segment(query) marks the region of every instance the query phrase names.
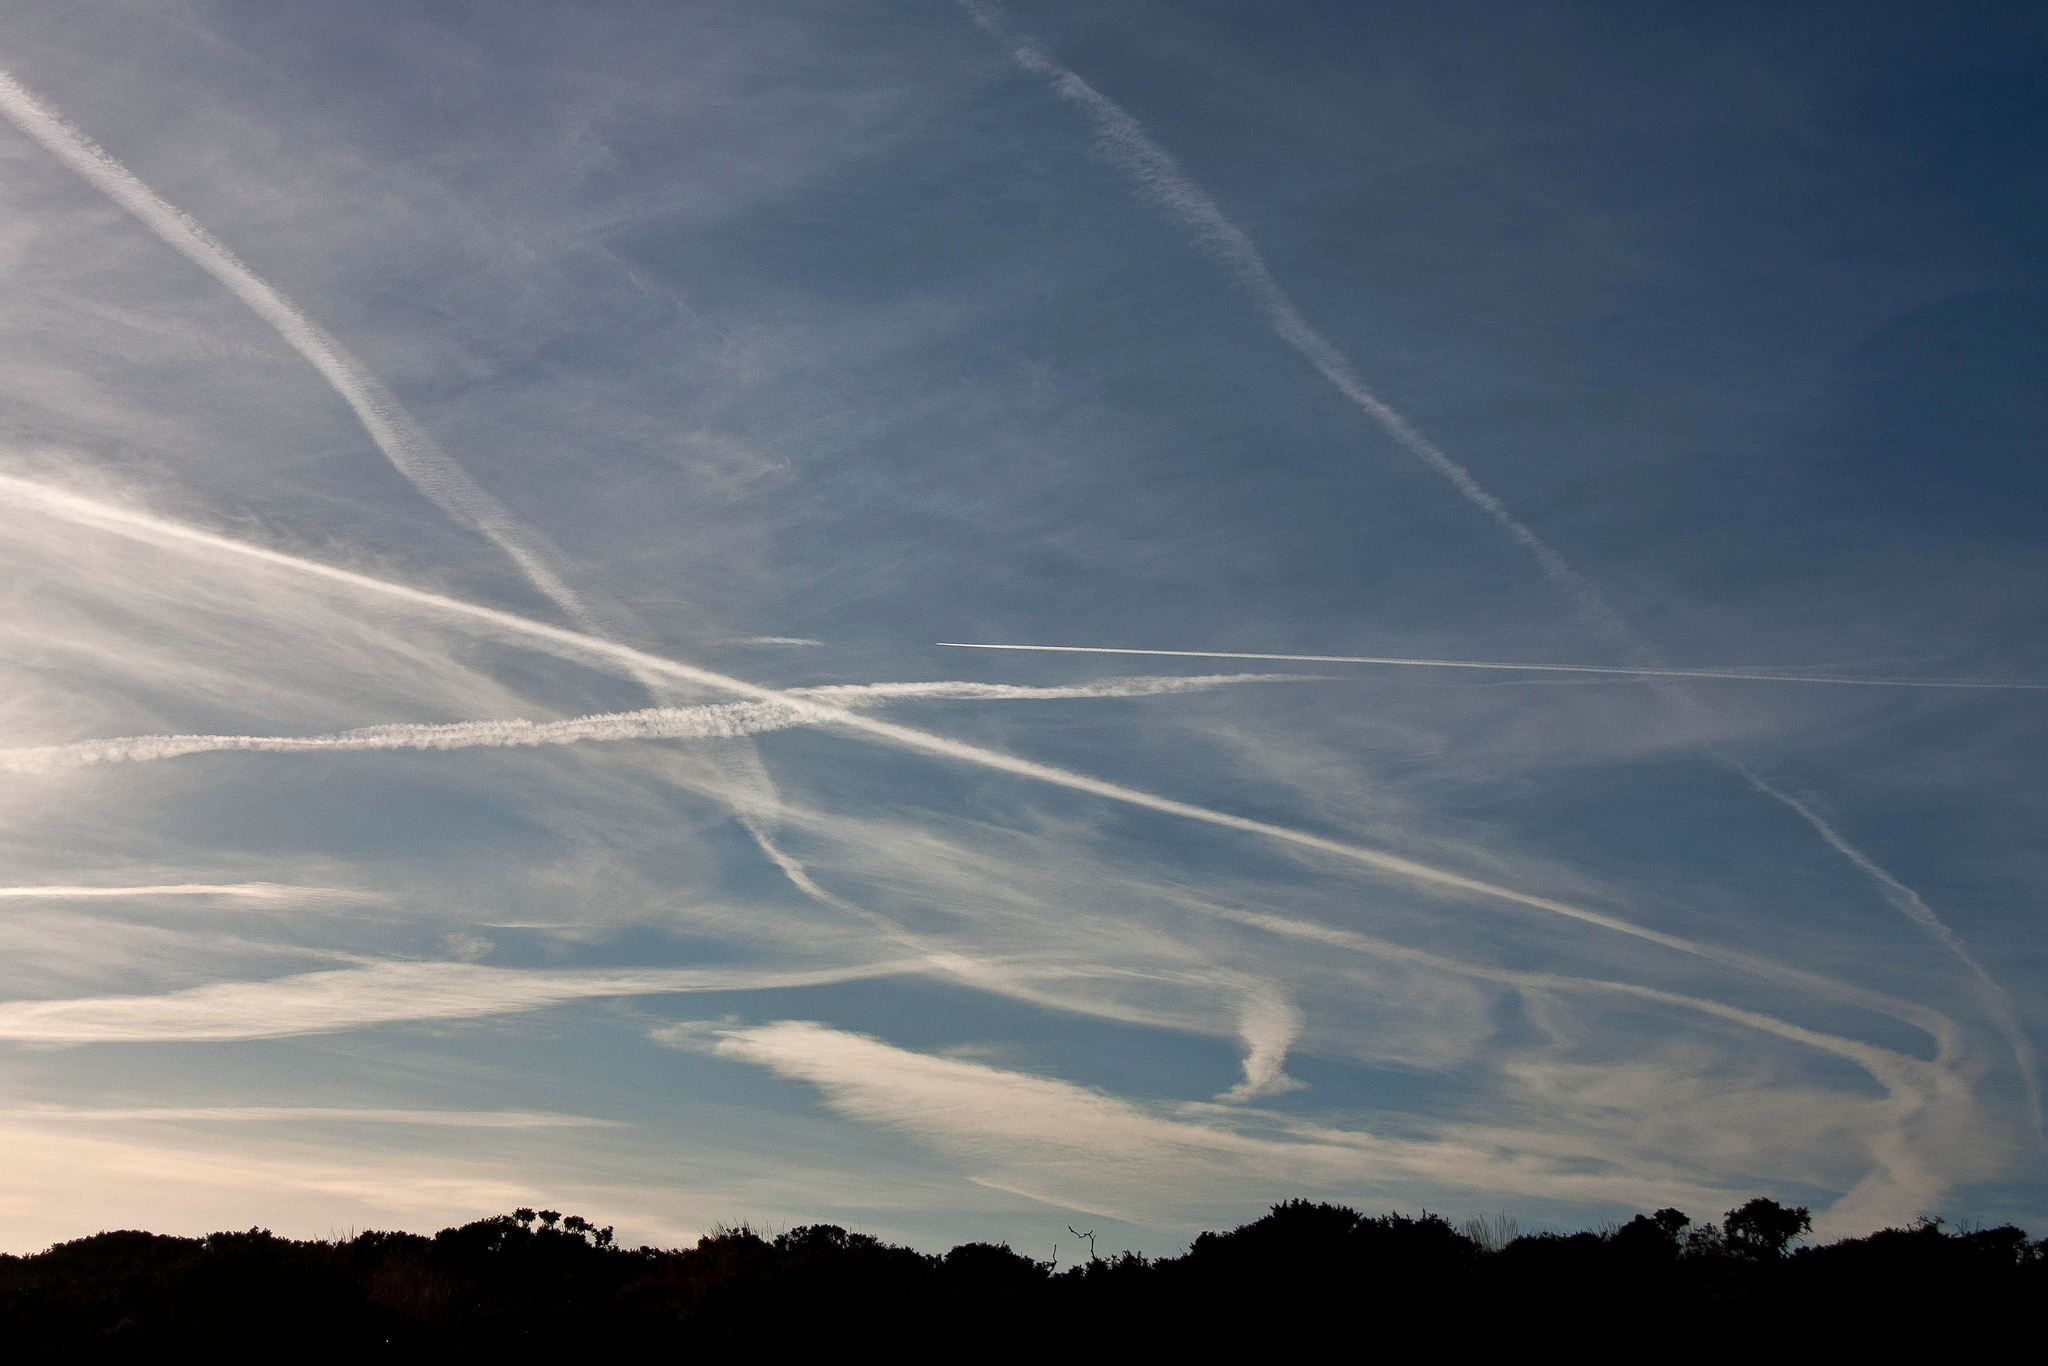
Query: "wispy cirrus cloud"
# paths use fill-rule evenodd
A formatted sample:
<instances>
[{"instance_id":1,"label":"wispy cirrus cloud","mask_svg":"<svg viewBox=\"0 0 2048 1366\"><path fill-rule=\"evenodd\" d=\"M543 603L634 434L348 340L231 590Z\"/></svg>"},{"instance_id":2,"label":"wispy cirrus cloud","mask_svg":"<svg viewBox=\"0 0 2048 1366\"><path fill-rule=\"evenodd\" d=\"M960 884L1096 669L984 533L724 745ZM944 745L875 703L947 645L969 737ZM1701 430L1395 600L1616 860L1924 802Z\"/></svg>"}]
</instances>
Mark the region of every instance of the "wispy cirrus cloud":
<instances>
[{"instance_id":1,"label":"wispy cirrus cloud","mask_svg":"<svg viewBox=\"0 0 2048 1366\"><path fill-rule=\"evenodd\" d=\"M1806 70L1784 19L1748 15L1671 69L1625 30L1518 45L1509 26L1330 19L1309 42L1257 13L1023 11L997 56L975 25L727 0L563 30L515 6L387 24L288 0L255 25L33 2L0 22L24 133L0 123L0 255L18 289L0 325L0 749L101 758L0 783L7 1222L17 1242L94 1228L445 1222L542 1202L668 1241L715 1222L831 1220L930 1246L998 1237L1043 1254L1078 1207L1148 1252L1296 1193L1575 1226L1654 1200L1705 1215L1761 1192L1859 1230L1933 1209L1995 1223L2029 1185L2020 1089L1965 967L1923 945L1908 887L2030 1017L2025 812L2038 804L2034 688L1879 686L2039 679L2027 493L1998 482L2001 360L1965 322L2018 256L1927 227L1923 167L1895 208L1813 223L1812 206L1868 193L1896 141L1838 100L1919 69L1894 34ZM933 650L934 641L1184 643L1197 679L1098 679L1082 652ZM1714 768L1710 747L1829 789L1839 850ZM1682 660L1802 660L1707 686L1613 631L1623 612ZM1938 159L1956 219L1997 236L1965 185L1987 147ZM1240 688L1222 669L1310 669L1343 682ZM215 742L268 752L184 762L104 762ZM1913 414L1983 436L1954 461ZM718 1020L647 1045L665 1015L729 1012ZM1206 657L1330 652L1333 661L1208 664ZM1863 382L1911 410L1865 424ZM1854 518L1827 479L1857 452ZM1965 523L2010 510L2003 542Z\"/></svg>"},{"instance_id":2,"label":"wispy cirrus cloud","mask_svg":"<svg viewBox=\"0 0 2048 1366\"><path fill-rule=\"evenodd\" d=\"M346 902L383 900L386 894L355 889L309 886L264 882L240 883L188 883L116 885L39 885L0 887L0 898L37 900L82 901L155 897L215 897L273 905L286 905L307 902Z\"/></svg>"},{"instance_id":3,"label":"wispy cirrus cloud","mask_svg":"<svg viewBox=\"0 0 2048 1366\"><path fill-rule=\"evenodd\" d=\"M617 1122L593 1117L531 1111L431 1110L366 1107L241 1105L235 1106L26 1107L0 1111L0 1123L98 1124L136 1122L223 1124L305 1124L336 1123L421 1126L462 1129L509 1129L513 1130L617 1127Z\"/></svg>"},{"instance_id":4,"label":"wispy cirrus cloud","mask_svg":"<svg viewBox=\"0 0 2048 1366\"><path fill-rule=\"evenodd\" d=\"M786 1020L757 1026L678 1025L656 1034L660 1041L759 1066L818 1087L832 1107L847 1116L903 1133L946 1155L975 1181L1067 1208L1143 1223L1174 1219L1188 1172L1199 1171L1213 1198L1255 1202L1277 1182L1328 1191L1421 1178L1463 1191L1538 1190L1550 1195L1594 1192L1634 1199L1675 1198L1699 1205L1717 1196L1682 1179L1576 1173L1543 1153L1469 1147L1453 1138L1405 1139L1315 1125L1227 1106L1156 1109L1076 1084L965 1059L916 1053L867 1036L806 1021Z\"/></svg>"},{"instance_id":5,"label":"wispy cirrus cloud","mask_svg":"<svg viewBox=\"0 0 2048 1366\"><path fill-rule=\"evenodd\" d=\"M339 1031L392 1022L463 1019L535 1009L589 997L773 989L891 975L915 968L914 962L784 971L710 968L629 971L533 972L454 962L386 963L260 981L221 983L159 995L0 1003L0 1038L51 1044L277 1038Z\"/></svg>"}]
</instances>

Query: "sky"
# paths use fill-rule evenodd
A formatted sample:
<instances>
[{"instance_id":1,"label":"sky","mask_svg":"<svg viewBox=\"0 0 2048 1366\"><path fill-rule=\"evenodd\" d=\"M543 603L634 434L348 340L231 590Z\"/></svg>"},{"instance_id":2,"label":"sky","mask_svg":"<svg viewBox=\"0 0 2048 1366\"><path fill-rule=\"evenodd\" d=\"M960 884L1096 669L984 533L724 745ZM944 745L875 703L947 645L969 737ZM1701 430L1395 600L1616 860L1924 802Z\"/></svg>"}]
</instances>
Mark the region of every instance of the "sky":
<instances>
[{"instance_id":1,"label":"sky","mask_svg":"<svg viewBox=\"0 0 2048 1366\"><path fill-rule=\"evenodd\" d=\"M19 1252L107 1228L429 1229L530 1204L585 1214L632 1244L824 1221L933 1250L980 1238L1067 1263L1083 1243L1163 1254L1293 1196L1565 1230L1672 1204L1704 1219L1760 1194L1811 1208L1824 1237L1938 1217L2048 1229L2038 1059L2047 1038L2048 487L2037 445L2048 411L2048 23L2034 6L898 0L480 3L27 0L0 13L0 1059L0 1249Z\"/></svg>"}]
</instances>

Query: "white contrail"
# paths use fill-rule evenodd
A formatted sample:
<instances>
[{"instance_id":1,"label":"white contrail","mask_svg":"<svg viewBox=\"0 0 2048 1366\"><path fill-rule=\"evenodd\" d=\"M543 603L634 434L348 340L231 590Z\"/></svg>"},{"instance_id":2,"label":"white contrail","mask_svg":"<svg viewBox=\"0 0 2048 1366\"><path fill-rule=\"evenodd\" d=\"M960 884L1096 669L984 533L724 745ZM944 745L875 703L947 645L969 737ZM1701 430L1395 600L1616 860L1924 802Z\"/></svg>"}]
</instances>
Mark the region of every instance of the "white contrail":
<instances>
[{"instance_id":1,"label":"white contrail","mask_svg":"<svg viewBox=\"0 0 2048 1366\"><path fill-rule=\"evenodd\" d=\"M83 133L0 70L0 113L241 299L312 365L344 399L391 464L444 512L500 547L541 592L592 633L607 625L565 582L559 552L542 533L521 523L447 455L359 361L189 216L162 199ZM1324 377L1525 547L1602 635L1635 651L1641 647L1598 590L1453 460L1374 394L1346 357L1313 327L1275 280L1256 246L1124 111L1027 40L1015 42L1015 56L1026 69L1051 77L1058 93L1081 106L1096 122L1100 143L1159 205L1196 230L1201 247L1239 278L1279 336L1300 352ZM1173 802L1019 760L1001 766L1128 801L1332 849L1346 846ZM160 743L215 741L208 748L396 748L398 727L331 737L150 737ZM453 731L464 732L466 745L559 743L539 735L599 722L599 717L559 723L476 723L444 728L433 747L454 747ZM886 725L872 732L903 743L910 736L939 743L916 745L965 758L974 748ZM706 734L751 734L745 721L729 707L718 721L698 719ZM756 840L801 887L809 879L748 821ZM980 0L961 0L983 27L1002 34L996 10ZM1829 842L1889 883L1889 877L1832 835ZM1698 671L1659 671L1660 676L1716 677ZM1510 893L1509 899L1536 906L1542 901ZM691 709L655 708L677 718ZM145 756L109 752L98 760ZM629 666L637 680L647 682L636 662ZM2038 1128L2040 1105L2037 1083L2033 1093ZM754 709L764 722L773 705ZM503 727L525 726L521 739ZM982 751L982 761L1009 758Z\"/></svg>"},{"instance_id":2,"label":"white contrail","mask_svg":"<svg viewBox=\"0 0 2048 1366\"><path fill-rule=\"evenodd\" d=\"M0 70L0 113L175 249L226 286L310 364L349 405L374 443L396 470L457 523L483 535L511 558L527 580L576 624L595 635L617 635L622 608L595 609L567 583L560 552L543 533L522 523L449 457L385 387L345 347L252 270L191 217L160 197L90 138L5 72ZM786 869L791 861L771 844L778 799L772 779L747 741L737 751L712 753L712 763L726 781L739 821L772 860ZM628 671L658 705L673 701L654 676Z\"/></svg>"},{"instance_id":3,"label":"white contrail","mask_svg":"<svg viewBox=\"0 0 2048 1366\"><path fill-rule=\"evenodd\" d=\"M198 896L246 899L278 904L314 900L382 900L384 894L350 889L300 886L265 882L218 884L189 883L122 886L53 885L0 887L0 898L53 899L90 899L165 896Z\"/></svg>"},{"instance_id":4,"label":"white contrail","mask_svg":"<svg viewBox=\"0 0 2048 1366\"><path fill-rule=\"evenodd\" d=\"M1573 604L1582 622L1629 658L1650 668L1616 671L1647 677L1706 677L1710 674L1665 669L1655 650L1642 640L1599 591L1470 474L1374 393L1351 361L1310 323L1275 278L1257 246L1148 134L1140 123L1028 37L1012 33L996 0L959 0L962 6L984 30L1008 46L1021 69L1047 79L1056 94L1081 108L1096 128L1098 148L1132 177L1141 193L1194 232L1198 248L1225 268L1248 293L1275 333L1409 452L1429 466L1529 552ZM1866 871L1876 866L1837 836L1828 842ZM2039 689L2041 684L1991 685ZM1673 690L1672 700L1692 704Z\"/></svg>"},{"instance_id":5,"label":"white contrail","mask_svg":"<svg viewBox=\"0 0 2048 1366\"><path fill-rule=\"evenodd\" d=\"M1827 820L1805 803L1769 783L1739 761L1729 758L1728 762L1758 791L1777 800L1803 818L1828 845L1877 883L1886 901L1952 954L1971 974L1974 994L2000 1028L2012 1050L2029 1099L2030 1114L2037 1142L2048 1142L2044 1135L2043 1096L2036 1051L2022 1026L2009 993L1988 973L1963 941L1915 891L1846 840Z\"/></svg>"},{"instance_id":6,"label":"white contrail","mask_svg":"<svg viewBox=\"0 0 2048 1366\"><path fill-rule=\"evenodd\" d=\"M235 557L463 620L501 639L527 643L579 662L700 685L797 710L808 724L831 725L904 748L984 767L1136 807L1275 840L1361 866L1433 890L1523 906L1638 939L1910 1022L1949 1046L1940 1018L1918 1005L1734 950L1689 940L1584 907L1520 891L1381 851L1180 801L890 722L815 698L802 698L584 633L265 548L15 476L0 474L0 501L136 540Z\"/></svg>"},{"instance_id":7,"label":"white contrail","mask_svg":"<svg viewBox=\"0 0 2048 1366\"><path fill-rule=\"evenodd\" d=\"M105 763L154 761L195 754L228 751L284 753L454 749L534 746L592 741L733 737L804 724L807 719L796 709L776 703L743 702L690 708L656 708L633 713L602 714L552 722L494 720L441 724L393 724L316 736L162 735L107 738L60 745L0 751L0 771L34 774Z\"/></svg>"},{"instance_id":8,"label":"white contrail","mask_svg":"<svg viewBox=\"0 0 2048 1366\"><path fill-rule=\"evenodd\" d=\"M1765 671L1547 664L1398 657L1344 656L1045 645L936 642L938 646L949 648L1304 662L1338 663L1479 670L1553 672L1620 676L1918 688L2027 690L2048 691L2048 682L2028 680L1930 679L1864 676L1797 674Z\"/></svg>"},{"instance_id":9,"label":"white contrail","mask_svg":"<svg viewBox=\"0 0 2048 1366\"><path fill-rule=\"evenodd\" d=\"M0 751L0 771L35 774L107 763L155 761L203 753L231 751L280 753L466 749L641 740L729 739L816 723L817 718L787 703L756 701L590 715L548 722L502 719L447 723L396 723L315 736L269 736L184 734L117 737ZM913 699L1011 700L1143 697L1211 689L1243 682L1293 681L1292 675L1220 675L1197 677L1145 677L1045 688L972 682L922 682L830 686L789 690L784 697L823 697L844 707L873 706ZM167 888L92 889L0 889L3 895L131 895L170 892L273 896L296 889L248 883L234 890L202 885Z\"/></svg>"},{"instance_id":10,"label":"white contrail","mask_svg":"<svg viewBox=\"0 0 2048 1366\"><path fill-rule=\"evenodd\" d=\"M374 375L337 340L247 266L199 223L159 196L83 132L0 69L0 114L144 225L162 241L215 278L262 319L345 400L380 451L407 480L458 523L486 537L514 560L531 583L588 630L603 625L564 581L560 553L544 535L520 522L439 447Z\"/></svg>"},{"instance_id":11,"label":"white contrail","mask_svg":"<svg viewBox=\"0 0 2048 1366\"><path fill-rule=\"evenodd\" d=\"M1476 480L1470 471L1439 448L1373 392L1349 358L1317 330L1278 283L1254 241L1226 215L1210 195L1186 176L1170 153L1153 141L1139 122L1027 36L1012 33L994 0L959 0L982 29L1007 45L1021 69L1049 80L1056 94L1081 108L1095 126L1098 148L1132 177L1142 194L1195 233L1197 247L1225 268L1247 292L1274 332L1399 444L1440 475L1535 558L1547 576L1569 597L1582 619L1604 639L1636 656L1644 647L1598 589Z\"/></svg>"},{"instance_id":12,"label":"white contrail","mask_svg":"<svg viewBox=\"0 0 2048 1366\"><path fill-rule=\"evenodd\" d=\"M1105 698L1132 698L1210 690L1245 683L1327 681L1320 676L1288 674L1227 674L1118 677L1071 685L1035 686L956 681L880 683L802 687L785 690L784 696L811 698L854 706L877 705L896 700L1039 700Z\"/></svg>"}]
</instances>

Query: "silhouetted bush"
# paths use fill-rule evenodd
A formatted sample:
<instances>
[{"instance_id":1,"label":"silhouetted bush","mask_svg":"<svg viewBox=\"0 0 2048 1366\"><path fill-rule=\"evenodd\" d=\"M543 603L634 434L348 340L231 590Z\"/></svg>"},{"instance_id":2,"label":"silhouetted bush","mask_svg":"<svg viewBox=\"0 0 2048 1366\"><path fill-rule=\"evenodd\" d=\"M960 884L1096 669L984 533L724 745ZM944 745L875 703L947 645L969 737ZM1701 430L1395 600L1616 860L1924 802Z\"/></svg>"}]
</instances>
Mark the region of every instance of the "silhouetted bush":
<instances>
[{"instance_id":1,"label":"silhouetted bush","mask_svg":"<svg viewBox=\"0 0 2048 1366\"><path fill-rule=\"evenodd\" d=\"M1201 1234L1182 1257L1096 1256L1060 1271L1005 1246L972 1242L935 1257L824 1223L765 1238L745 1227L716 1229L688 1249L617 1248L610 1230L573 1215L527 1209L426 1235L371 1231L341 1242L291 1241L258 1229L191 1240L132 1231L95 1234L28 1257L0 1257L0 1332L17 1357L177 1343L327 1356L366 1350L629 1349L662 1353L868 1348L1004 1358L1052 1351L1246 1353L1257 1360L1341 1335L1357 1349L1403 1347L1426 1337L1497 1324L1521 1339L1568 1332L1577 1351L1590 1332L1684 1357L1715 1343L1791 1349L1882 1336L1895 1346L1921 1314L1988 1332L2042 1303L2048 1284L2048 1245L2013 1227L1950 1232L1934 1220L1820 1247L1793 1246L1810 1227L1809 1211L1754 1199L1712 1225L1667 1208L1602 1232L1520 1235L1494 1251L1433 1214L1366 1216L1343 1206L1292 1200L1234 1231Z\"/></svg>"}]
</instances>

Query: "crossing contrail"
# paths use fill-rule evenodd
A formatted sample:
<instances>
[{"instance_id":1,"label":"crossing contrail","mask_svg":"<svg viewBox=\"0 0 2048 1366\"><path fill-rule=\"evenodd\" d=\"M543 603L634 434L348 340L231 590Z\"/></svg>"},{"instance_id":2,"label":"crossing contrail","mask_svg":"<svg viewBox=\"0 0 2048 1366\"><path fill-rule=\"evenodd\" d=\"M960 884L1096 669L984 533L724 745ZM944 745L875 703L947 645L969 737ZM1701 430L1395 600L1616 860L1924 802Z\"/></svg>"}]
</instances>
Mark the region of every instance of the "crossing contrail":
<instances>
[{"instance_id":1,"label":"crossing contrail","mask_svg":"<svg viewBox=\"0 0 2048 1366\"><path fill-rule=\"evenodd\" d=\"M935 642L946 648L1328 663L1502 671L1524 671L1641 677L1885 687L2048 691L2048 681L1972 679L1922 679L1870 676L1800 674L1752 670L1710 670L1706 669L1549 664L1400 657L1350 656L1120 648L1050 645Z\"/></svg>"},{"instance_id":2,"label":"crossing contrail","mask_svg":"<svg viewBox=\"0 0 2048 1366\"><path fill-rule=\"evenodd\" d=\"M800 710L809 724L838 727L896 747L970 764L1123 804L1280 842L1362 867L1434 892L1520 906L1616 933L1908 1022L1935 1038L1945 1061L1958 1044L1954 1024L1927 1007L1736 950L1683 938L1590 908L1516 889L1357 844L1200 806L898 724L816 698L802 697L643 651L615 641L263 547L17 476L0 474L0 502L142 542L238 559L467 622L498 639L526 644L578 662L619 670L629 676L655 675Z\"/></svg>"},{"instance_id":3,"label":"crossing contrail","mask_svg":"<svg viewBox=\"0 0 2048 1366\"><path fill-rule=\"evenodd\" d=\"M1545 672L1628 675L1649 680L1686 679L1821 683L1857 686L2016 690L2048 690L2042 681L1910 680L1671 669L1614 608L1600 589L1477 481L1468 468L1439 448L1370 388L1352 361L1311 323L1275 277L1255 242L1129 113L1051 55L1041 43L1011 30L997 0L958 0L978 25L1007 46L1020 69L1047 80L1056 95L1081 109L1095 128L1098 148L1129 175L1141 194L1194 233L1197 248L1225 269L1245 291L1273 331L1401 446L1438 474L1528 552L1571 603L1583 625L1642 667L1540 666ZM1433 667L1504 669L1529 667L1483 662L1314 657L1316 661ZM1867 873L1877 866L1836 834L1828 844ZM2024 1057L2037 1134L2041 1131L2040 1087ZM1660 689L1674 705L1695 706L1678 688ZM1972 971L2002 999L2004 995L1972 959ZM1898 895L1888 874L1877 877L1888 899ZM1219 656L1307 660L1301 656Z\"/></svg>"},{"instance_id":4,"label":"crossing contrail","mask_svg":"<svg viewBox=\"0 0 2048 1366\"><path fill-rule=\"evenodd\" d=\"M442 449L376 377L346 347L255 272L193 218L162 198L81 130L0 69L0 114L146 227L154 235L225 286L307 361L349 406L372 441L401 475L459 524L485 537L513 559L527 579L586 629L595 630L603 623L565 582L560 551L543 534L519 521Z\"/></svg>"},{"instance_id":5,"label":"crossing contrail","mask_svg":"<svg viewBox=\"0 0 2048 1366\"><path fill-rule=\"evenodd\" d=\"M545 534L519 520L438 445L391 393L353 354L191 217L161 197L89 137L8 74L0 70L0 113L89 183L127 211L166 244L221 282L310 364L348 404L375 445L402 476L459 525L484 536L511 559L528 582L585 632L616 637L632 618L621 606L595 606L569 584L561 552ZM769 858L786 870L794 863L772 843L780 794L750 739L740 738L707 753L741 824ZM628 672L658 706L678 701L657 676Z\"/></svg>"},{"instance_id":6,"label":"crossing contrail","mask_svg":"<svg viewBox=\"0 0 2048 1366\"><path fill-rule=\"evenodd\" d=\"M2005 1037L2013 1053L2027 1093L2036 1142L2048 1143L2044 1135L2043 1097L2036 1051L2019 1019L2010 994L1988 972L1957 933L1937 915L1921 895L1847 841L1826 819L1804 802L1770 784L1745 765L1730 758L1729 763L1758 791L1775 799L1796 813L1832 848L1877 884L1885 900L1955 957L1970 974L1973 991Z\"/></svg>"}]
</instances>

